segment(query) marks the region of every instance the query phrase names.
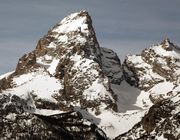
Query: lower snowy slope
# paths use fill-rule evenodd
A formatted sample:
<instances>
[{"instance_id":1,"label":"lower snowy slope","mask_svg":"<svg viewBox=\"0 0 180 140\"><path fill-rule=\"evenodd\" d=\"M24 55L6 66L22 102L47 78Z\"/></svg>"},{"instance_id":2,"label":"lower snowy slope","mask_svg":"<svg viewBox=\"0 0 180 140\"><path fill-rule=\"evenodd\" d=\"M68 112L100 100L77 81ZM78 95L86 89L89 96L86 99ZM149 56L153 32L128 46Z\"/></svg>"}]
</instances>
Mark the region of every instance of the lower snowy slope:
<instances>
[{"instance_id":1,"label":"lower snowy slope","mask_svg":"<svg viewBox=\"0 0 180 140\"><path fill-rule=\"evenodd\" d=\"M58 94L59 90L63 88L62 84L61 84L60 80L50 76L48 72L47 72L42 68L37 69L39 70L25 74L17 76L14 76L11 83L12 88L10 88L4 91L2 91L2 94L6 94L15 95L25 100L29 103L28 106L29 106L28 109L31 108L31 110L28 110L35 113L39 112L40 113L41 111L37 109L36 111L36 106L40 109L45 109L44 111L49 108L50 106L55 109L55 105L57 109L58 107L58 111L56 112L60 112L60 110L57 104L57 100L55 98L56 94ZM47 111L48 114L55 114L53 109L51 109L50 112L52 113L48 113L48 110ZM46 101L48 104L52 104L47 108L45 107Z\"/></svg>"}]
</instances>

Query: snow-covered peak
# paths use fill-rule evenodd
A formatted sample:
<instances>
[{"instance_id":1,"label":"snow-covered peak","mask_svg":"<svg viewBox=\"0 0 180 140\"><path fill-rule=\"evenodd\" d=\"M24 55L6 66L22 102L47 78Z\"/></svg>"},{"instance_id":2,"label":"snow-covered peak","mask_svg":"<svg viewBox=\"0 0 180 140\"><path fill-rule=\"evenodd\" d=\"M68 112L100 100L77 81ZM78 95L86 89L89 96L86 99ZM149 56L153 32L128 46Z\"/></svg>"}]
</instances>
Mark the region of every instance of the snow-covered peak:
<instances>
[{"instance_id":1,"label":"snow-covered peak","mask_svg":"<svg viewBox=\"0 0 180 140\"><path fill-rule=\"evenodd\" d=\"M166 38L162 41L161 46L161 47L167 50L171 50L173 48L173 44L171 43L169 38Z\"/></svg>"},{"instance_id":2,"label":"snow-covered peak","mask_svg":"<svg viewBox=\"0 0 180 140\"><path fill-rule=\"evenodd\" d=\"M87 11L80 11L80 12L69 15L51 29L48 32L44 37L39 40L36 49L20 58L15 72L8 77L3 82L3 86L7 84L9 86L2 89L3 94L11 94L31 101L35 113L39 112L39 114L44 115L44 111L49 114L49 109L53 110L51 115L57 112L77 111L84 116L84 118L89 120L97 125L101 127L108 126L110 120L108 120L108 125L105 120L105 125L100 125L99 120L104 119L103 112L117 112L117 104L112 90L111 89L110 82L116 83L120 83L120 79L122 75L121 71L120 60L114 52L108 49L100 49L92 24L91 18ZM39 109L43 109L43 111L39 111Z\"/></svg>"},{"instance_id":3,"label":"snow-covered peak","mask_svg":"<svg viewBox=\"0 0 180 140\"><path fill-rule=\"evenodd\" d=\"M160 44L154 45L148 49L146 50L149 51L153 50L155 54L159 55L163 57L165 56L168 57L172 57L180 59L180 48L176 45L171 42L169 38L165 38Z\"/></svg>"},{"instance_id":4,"label":"snow-covered peak","mask_svg":"<svg viewBox=\"0 0 180 140\"><path fill-rule=\"evenodd\" d=\"M154 55L154 57L157 57L157 55L160 57L170 57L176 59L180 59L180 51L179 47L175 45L171 42L169 38L165 38L160 44L156 45L153 46L148 49L147 49L143 52L148 52L148 51L152 53L151 51L153 51Z\"/></svg>"},{"instance_id":5,"label":"snow-covered peak","mask_svg":"<svg viewBox=\"0 0 180 140\"><path fill-rule=\"evenodd\" d=\"M166 98L166 94L170 91L166 90L165 92L160 93L158 92L161 90L156 90L159 88L165 85L171 85L166 87L170 88L169 89L174 87L180 83L180 54L177 48L179 48L172 43L171 43L169 39L165 39L161 44L157 45L155 45L149 48L142 51L141 54L137 55L129 55L124 62L123 66L125 79L130 83L135 86L146 91L156 86L155 92L153 88L151 93L153 100L155 100L161 96L165 95ZM153 94L155 93L159 93L160 94Z\"/></svg>"},{"instance_id":6,"label":"snow-covered peak","mask_svg":"<svg viewBox=\"0 0 180 140\"><path fill-rule=\"evenodd\" d=\"M48 31L47 35L46 35L41 39L39 41L36 48L37 63L47 68L47 69L52 75L56 75L56 70L58 69L58 65L62 59L66 59L66 57L71 57L69 56L77 55L82 58L87 57L87 58L96 60L99 64L100 60L100 56L101 54L99 45L97 41L96 37L92 24L91 18L87 11L84 11L86 10L71 14L63 19L62 21L55 25L52 29Z\"/></svg>"},{"instance_id":7,"label":"snow-covered peak","mask_svg":"<svg viewBox=\"0 0 180 140\"><path fill-rule=\"evenodd\" d=\"M81 11L76 13L71 14L63 19L61 22L56 25L52 31L54 32L58 32L60 34L77 31L78 32L87 33L88 31L88 23L89 17L88 12L84 10L85 11Z\"/></svg>"},{"instance_id":8,"label":"snow-covered peak","mask_svg":"<svg viewBox=\"0 0 180 140\"><path fill-rule=\"evenodd\" d=\"M52 43L46 46L49 48L56 48L57 44L61 44L61 43L65 44L71 42L77 43L84 44L87 42L88 38L92 40L93 42L93 37L95 34L94 30L92 26L92 23L91 18L87 11L84 10L82 11L71 14L70 15L66 17L52 28L48 33L49 36L56 39L53 45Z\"/></svg>"}]
</instances>

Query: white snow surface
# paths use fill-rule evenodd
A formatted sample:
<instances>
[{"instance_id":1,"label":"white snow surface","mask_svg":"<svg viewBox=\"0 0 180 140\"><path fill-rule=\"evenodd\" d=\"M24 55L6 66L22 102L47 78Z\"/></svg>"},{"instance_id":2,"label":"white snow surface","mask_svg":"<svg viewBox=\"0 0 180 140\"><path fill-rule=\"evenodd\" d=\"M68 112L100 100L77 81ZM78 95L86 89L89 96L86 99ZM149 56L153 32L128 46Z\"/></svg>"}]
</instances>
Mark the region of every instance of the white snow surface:
<instances>
[{"instance_id":1,"label":"white snow surface","mask_svg":"<svg viewBox=\"0 0 180 140\"><path fill-rule=\"evenodd\" d=\"M9 113L6 117L6 119L8 119L12 121L14 121L16 118L16 114L14 113Z\"/></svg>"},{"instance_id":2,"label":"white snow surface","mask_svg":"<svg viewBox=\"0 0 180 140\"><path fill-rule=\"evenodd\" d=\"M74 61L75 62L77 62L81 60L82 58L82 56L77 54L76 52L76 54L70 57L70 59Z\"/></svg>"},{"instance_id":3,"label":"white snow surface","mask_svg":"<svg viewBox=\"0 0 180 140\"><path fill-rule=\"evenodd\" d=\"M60 81L59 80L54 78L55 77L51 77L48 73L43 70L45 69L42 69L36 72L33 72L19 76L17 76L13 79L14 87L5 91L2 92L5 93L9 93L14 94L22 98L26 98L30 92L31 93L37 95L38 98L52 102L58 102L51 96L53 95L59 91L63 86L62 86Z\"/></svg>"},{"instance_id":4,"label":"white snow surface","mask_svg":"<svg viewBox=\"0 0 180 140\"><path fill-rule=\"evenodd\" d=\"M77 35L76 37L76 41L74 42L77 42L81 44L85 44L87 41L88 40L84 37L80 35Z\"/></svg>"},{"instance_id":5,"label":"white snow surface","mask_svg":"<svg viewBox=\"0 0 180 140\"><path fill-rule=\"evenodd\" d=\"M174 50L170 51L168 51L164 49L163 49L162 45L157 45L150 48L155 51L158 55L162 56L166 56L170 57L179 58L180 60L180 54Z\"/></svg>"},{"instance_id":6,"label":"white snow surface","mask_svg":"<svg viewBox=\"0 0 180 140\"><path fill-rule=\"evenodd\" d=\"M80 31L86 33L87 33L88 25L86 24L87 18L86 16L79 16L79 13L74 13L65 18L60 22L60 26L58 26L52 31L55 32L62 33L66 33L74 31Z\"/></svg>"},{"instance_id":7,"label":"white snow surface","mask_svg":"<svg viewBox=\"0 0 180 140\"><path fill-rule=\"evenodd\" d=\"M37 63L44 66L50 74L54 75L56 71L56 69L60 60L60 59L56 57L52 58L52 56L46 55L42 57L38 57L36 61L37 61Z\"/></svg>"},{"instance_id":8,"label":"white snow surface","mask_svg":"<svg viewBox=\"0 0 180 140\"><path fill-rule=\"evenodd\" d=\"M141 68L143 66L144 67L148 67L149 69L150 65L149 65L143 61L141 56L139 55L140 56L134 55L129 55L128 58L128 60L132 62L134 64L136 64L134 65L138 68Z\"/></svg>"},{"instance_id":9,"label":"white snow surface","mask_svg":"<svg viewBox=\"0 0 180 140\"><path fill-rule=\"evenodd\" d=\"M56 58L54 58L52 62L50 64L49 68L47 69L50 73L50 74L54 75L56 71L56 69L60 60Z\"/></svg>"},{"instance_id":10,"label":"white snow surface","mask_svg":"<svg viewBox=\"0 0 180 140\"><path fill-rule=\"evenodd\" d=\"M99 65L95 63L94 62L94 61L90 59L85 58L81 58L81 56L75 55L76 56L71 59L76 60L81 59L79 61L75 61L75 63L73 67L73 68L77 70L81 70L83 74L84 73L87 72L87 73L93 75L91 76L95 76L99 74L97 71L98 70L92 69L93 64L94 65Z\"/></svg>"},{"instance_id":11,"label":"white snow surface","mask_svg":"<svg viewBox=\"0 0 180 140\"><path fill-rule=\"evenodd\" d=\"M32 113L37 114L38 114L46 116L54 115L59 114L66 113L63 111L58 110L46 109L34 109L36 110Z\"/></svg>"},{"instance_id":12,"label":"white snow surface","mask_svg":"<svg viewBox=\"0 0 180 140\"><path fill-rule=\"evenodd\" d=\"M135 124L139 122L144 115L148 110L149 109L137 110L130 110L125 112L119 113L117 113L113 111L108 109L104 109L104 107L102 107L107 105L103 104L105 105L102 104L101 109L101 114L99 115L95 115L95 113L90 109L84 109L84 110L79 107L76 106L74 110L80 112L83 116L83 118L85 118L91 122L95 124L104 131L109 138L112 139L118 136L119 135L124 133L131 129Z\"/></svg>"},{"instance_id":13,"label":"white snow surface","mask_svg":"<svg viewBox=\"0 0 180 140\"><path fill-rule=\"evenodd\" d=\"M165 94L173 90L174 86L175 85L171 82L170 82L164 81L166 82L162 82L158 84L157 84L152 88L148 91L152 94Z\"/></svg>"},{"instance_id":14,"label":"white snow surface","mask_svg":"<svg viewBox=\"0 0 180 140\"><path fill-rule=\"evenodd\" d=\"M111 84L111 87L113 91L117 96L118 102L117 100L118 108L119 112L124 112L128 110L129 109L133 110L136 107L134 106L136 99L138 95L139 97L140 91L134 88L129 85L124 81L120 84L122 85ZM134 89L134 93L132 92Z\"/></svg>"},{"instance_id":15,"label":"white snow surface","mask_svg":"<svg viewBox=\"0 0 180 140\"><path fill-rule=\"evenodd\" d=\"M68 37L65 33L65 35L60 35L58 38L59 43L60 42L67 43L68 41Z\"/></svg>"},{"instance_id":16,"label":"white snow surface","mask_svg":"<svg viewBox=\"0 0 180 140\"><path fill-rule=\"evenodd\" d=\"M140 111L138 110L128 111L125 113L115 113L111 111L105 110L105 111L96 117L100 119L101 120L99 124L98 125L107 135L108 137L112 139L118 136L119 135L124 133L131 129L133 126L141 120L147 110Z\"/></svg>"},{"instance_id":17,"label":"white snow surface","mask_svg":"<svg viewBox=\"0 0 180 140\"><path fill-rule=\"evenodd\" d=\"M162 82L157 84L149 90L149 92L153 98L158 99L158 98L161 99L165 99L173 95L171 94L169 95L170 92L172 92L175 86L172 82L170 82L164 81L166 82Z\"/></svg>"},{"instance_id":18,"label":"white snow surface","mask_svg":"<svg viewBox=\"0 0 180 140\"><path fill-rule=\"evenodd\" d=\"M167 65L167 61L164 59L160 57L157 57L156 59L157 63L161 65L163 69L167 70L171 70Z\"/></svg>"},{"instance_id":19,"label":"white snow surface","mask_svg":"<svg viewBox=\"0 0 180 140\"><path fill-rule=\"evenodd\" d=\"M119 114L109 109L105 109L106 105L102 103L99 108L101 113L99 115L95 115L95 114L90 107L85 110L81 110L80 102L76 103L77 108L73 109L82 113L83 117L89 120L99 126L106 133L108 137L112 139L119 135L124 133L131 129L135 124L139 122L144 115L153 104L149 98L150 94L154 96L163 95L161 96L166 97L168 92L173 91L173 95L176 95L180 90L180 86L175 87L175 85L171 82L166 81L163 77L152 71L152 66L148 64L143 60L141 56L133 55L128 56L128 60L132 62L136 68L144 68L147 73L139 78L146 81L153 78L158 79L164 80L164 82L158 84L153 87L147 92L138 90L137 88L131 86L126 82L122 80L121 85L111 84L110 85L114 93L117 97L117 102ZM32 72L19 76L13 77L13 88L3 91L3 94L14 94L22 98L27 99L30 93L34 94L40 99L51 102L57 102L53 97L54 94L58 94L60 89L63 89L63 85L60 83L62 82L51 75L55 75L55 71L60 60L60 58L54 57L49 55L45 55L42 57L38 57L36 62L42 65L47 69L45 70L40 68L38 71ZM84 58L76 53L70 57L70 60L74 61L72 68L78 71L78 75L74 76L74 81L80 75L86 74L90 76L95 79L92 83L83 93L83 97L88 100L92 100L104 99L109 98L113 100L111 93L108 91L108 87L105 86L109 84L106 76L104 82L99 78L97 78L99 74L98 70L94 69L98 64L91 59ZM51 32L56 32L61 36L57 36L57 39L59 42L68 43L69 39L66 34L74 31L88 34L87 16L79 16L79 13L74 13L67 17L62 20ZM116 76L120 78L122 74L118 65L112 67L113 61L107 58L114 57L114 55L108 49L104 49L106 52L102 59L104 66L110 72L112 71L116 73ZM180 58L180 54L175 51L167 51L158 45L151 48L158 54L162 56L166 56L171 57ZM43 109L34 108L33 113L37 114L46 115L46 116L65 113L59 110ZM85 37L79 34L74 38L70 38L75 40L75 42L82 44L86 43L87 41ZM52 49L56 49L57 45L55 42L51 42L46 48ZM163 59L159 58L158 57L157 61L162 64L167 70L166 63ZM16 115L12 114L8 114L6 118L9 119L14 119ZM13 72L0 76L0 80L1 79L11 74ZM171 100L176 103L179 99L174 97ZM180 108L176 108L176 112L179 111ZM32 102L30 102L32 104L33 108L34 106ZM70 47L68 51L71 51ZM176 71L180 71L179 69ZM74 105L73 103L70 104Z\"/></svg>"},{"instance_id":20,"label":"white snow surface","mask_svg":"<svg viewBox=\"0 0 180 140\"><path fill-rule=\"evenodd\" d=\"M56 44L53 42L52 42L46 47L49 48L56 48Z\"/></svg>"},{"instance_id":21,"label":"white snow surface","mask_svg":"<svg viewBox=\"0 0 180 140\"><path fill-rule=\"evenodd\" d=\"M149 98L149 93L144 91L140 91L140 90L134 87L129 85L129 84L124 81L122 81L120 85L111 84L112 89L117 96L118 102L117 100L118 108L119 112L125 112L129 110L141 110L149 108L152 104L152 103Z\"/></svg>"},{"instance_id":22,"label":"white snow surface","mask_svg":"<svg viewBox=\"0 0 180 140\"><path fill-rule=\"evenodd\" d=\"M92 100L103 99L105 100L107 95L108 96L110 96L108 97L112 99L112 96L111 95L107 90L102 83L98 82L99 79L97 79L97 80L93 82L93 83L89 88L85 90L83 94L84 95L84 99L85 98L88 100ZM108 78L107 81L108 83Z\"/></svg>"},{"instance_id":23,"label":"white snow surface","mask_svg":"<svg viewBox=\"0 0 180 140\"><path fill-rule=\"evenodd\" d=\"M128 61L132 62L133 63L135 68L141 68L145 69L146 73L142 73L144 74L139 77L141 81L142 80L146 80L144 81L155 79L165 80L163 77L158 74L154 72L153 73L152 67L151 65L145 62L144 61L142 58L142 56L133 55L129 56L128 57Z\"/></svg>"},{"instance_id":24,"label":"white snow surface","mask_svg":"<svg viewBox=\"0 0 180 140\"><path fill-rule=\"evenodd\" d=\"M76 109L82 113L83 117L89 120L97 125L106 133L108 137L112 139L119 135L124 133L131 129L135 124L139 122L144 115L152 105L152 103L149 98L149 93L144 92L137 89L131 86L127 83L124 81L119 85L111 84L111 87L114 92L117 96L118 98L117 102L119 111L119 113L115 113L114 111L107 109L103 108L103 103L100 108L101 115L95 115L95 113L90 109L88 109L88 112L80 109ZM85 89L85 93L90 100L97 99L95 98L100 97L102 96L97 94L99 89L99 93L106 92L108 92L104 89L105 88L101 89L101 86L96 83L95 85L86 90Z\"/></svg>"}]
</instances>

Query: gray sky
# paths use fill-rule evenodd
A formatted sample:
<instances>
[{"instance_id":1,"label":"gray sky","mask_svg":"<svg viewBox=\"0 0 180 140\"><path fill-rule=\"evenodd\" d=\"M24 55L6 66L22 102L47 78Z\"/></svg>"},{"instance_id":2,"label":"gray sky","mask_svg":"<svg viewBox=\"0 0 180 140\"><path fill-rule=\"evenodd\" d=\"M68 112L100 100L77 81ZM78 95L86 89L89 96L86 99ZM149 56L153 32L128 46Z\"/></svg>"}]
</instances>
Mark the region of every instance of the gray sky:
<instances>
[{"instance_id":1,"label":"gray sky","mask_svg":"<svg viewBox=\"0 0 180 140\"><path fill-rule=\"evenodd\" d=\"M19 58L24 54L34 49L39 38L46 34L50 28L70 13L79 11L85 9L89 12L93 20L93 24L95 29L98 40L101 46L110 48L116 51L122 60L127 53L136 53L143 49L159 42L166 36L170 38L172 42L180 46L180 39L179 41L180 33L180 0L65 0L0 0L0 74L2 74L14 70Z\"/></svg>"}]
</instances>

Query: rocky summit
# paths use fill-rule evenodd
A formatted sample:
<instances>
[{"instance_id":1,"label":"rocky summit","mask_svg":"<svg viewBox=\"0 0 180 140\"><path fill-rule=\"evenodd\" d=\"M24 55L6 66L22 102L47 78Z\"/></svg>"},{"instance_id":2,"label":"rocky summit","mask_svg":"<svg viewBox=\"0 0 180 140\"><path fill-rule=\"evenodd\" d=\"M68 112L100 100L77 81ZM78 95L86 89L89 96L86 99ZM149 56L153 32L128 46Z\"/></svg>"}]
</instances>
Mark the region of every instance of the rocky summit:
<instances>
[{"instance_id":1,"label":"rocky summit","mask_svg":"<svg viewBox=\"0 0 180 140\"><path fill-rule=\"evenodd\" d=\"M167 38L161 43L144 50L139 55L128 55L122 64L115 52L109 49L101 47L98 42L92 24L91 18L87 11L81 11L69 15L49 30L46 35L39 40L35 49L31 52L22 56L19 60L15 71L0 76L0 139L6 140L27 139L41 139L64 140L70 139L75 140L101 140L113 139L118 140L155 139L159 140L163 139L174 140L180 139L180 118L179 114L180 104L180 48L174 44Z\"/></svg>"}]
</instances>

